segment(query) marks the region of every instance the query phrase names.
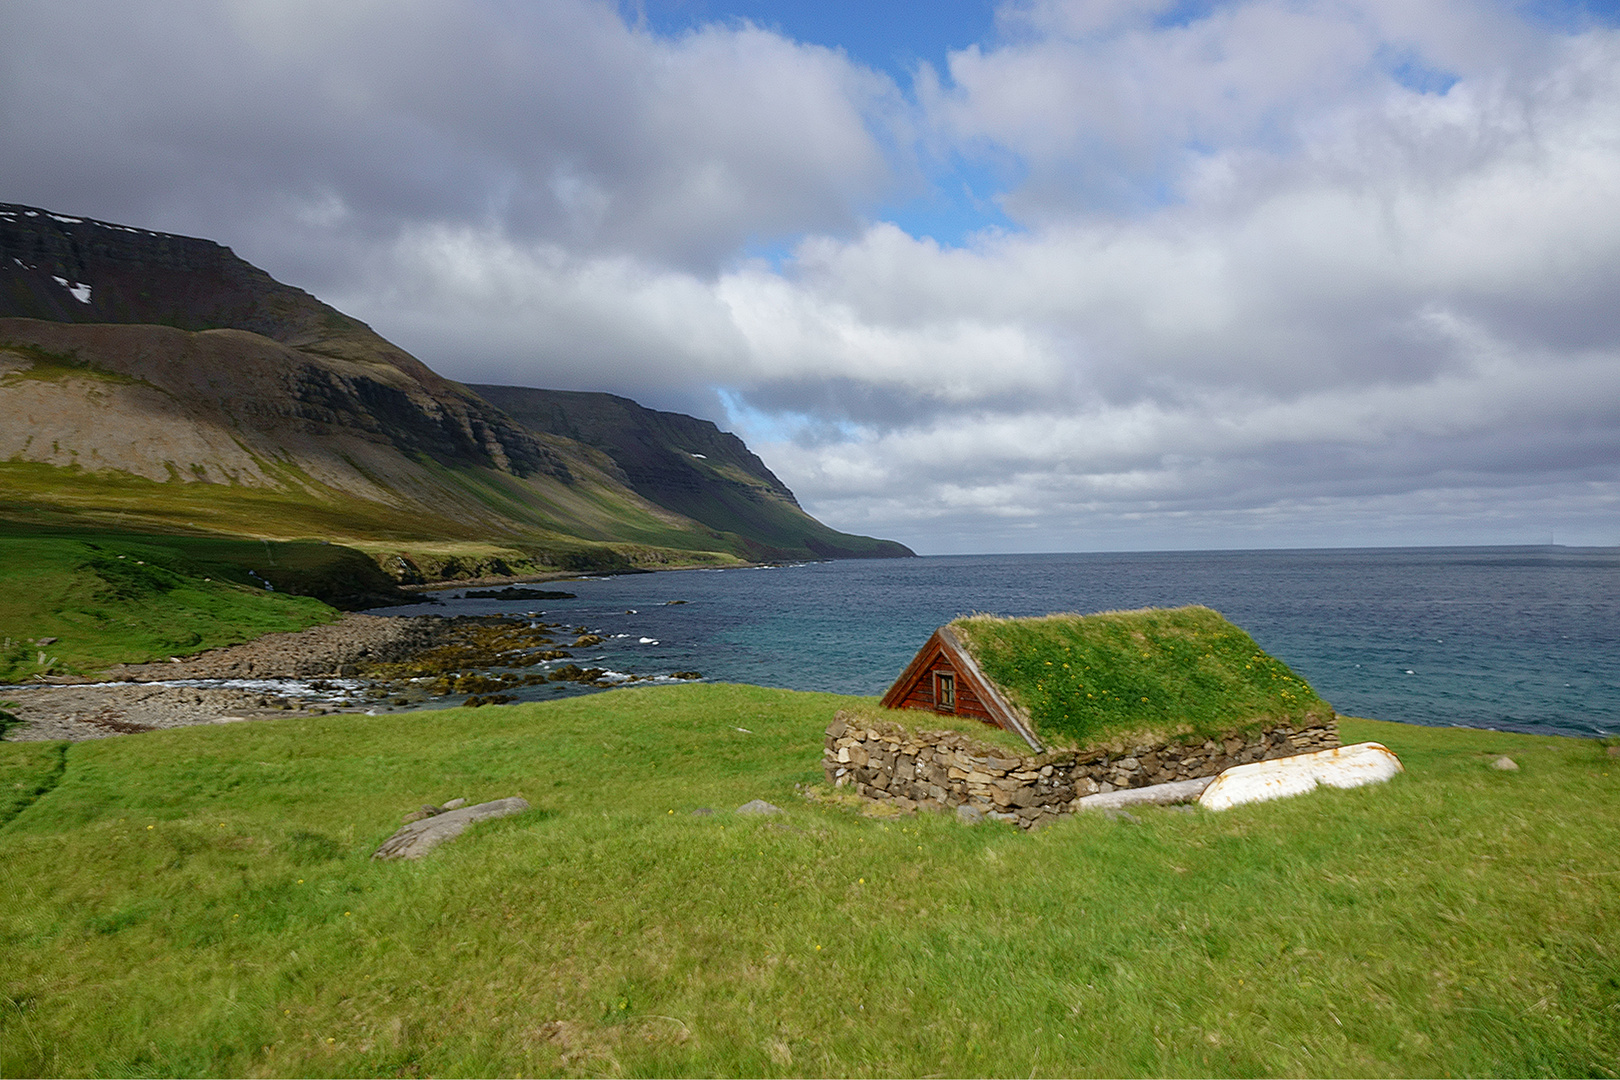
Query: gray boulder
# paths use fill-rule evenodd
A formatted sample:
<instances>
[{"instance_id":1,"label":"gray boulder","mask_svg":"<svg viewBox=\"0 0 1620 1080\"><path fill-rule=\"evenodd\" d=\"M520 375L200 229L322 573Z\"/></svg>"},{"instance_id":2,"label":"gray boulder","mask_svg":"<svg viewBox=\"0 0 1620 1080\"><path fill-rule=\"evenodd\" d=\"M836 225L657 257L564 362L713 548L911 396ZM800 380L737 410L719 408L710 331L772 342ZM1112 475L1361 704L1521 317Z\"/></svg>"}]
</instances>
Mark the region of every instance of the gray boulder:
<instances>
[{"instance_id":1,"label":"gray boulder","mask_svg":"<svg viewBox=\"0 0 1620 1080\"><path fill-rule=\"evenodd\" d=\"M755 799L738 808L734 813L746 815L763 815L778 814L782 812L780 808L761 799Z\"/></svg>"},{"instance_id":2,"label":"gray boulder","mask_svg":"<svg viewBox=\"0 0 1620 1080\"><path fill-rule=\"evenodd\" d=\"M1170 805L1195 801L1216 778L1210 776L1132 789L1125 789L1085 796L1076 801L1076 808L1084 810L1116 810L1133 805Z\"/></svg>"},{"instance_id":3,"label":"gray boulder","mask_svg":"<svg viewBox=\"0 0 1620 1080\"><path fill-rule=\"evenodd\" d=\"M457 837L475 822L513 815L529 809L529 804L522 797L511 797L472 806L450 810L404 825L372 854L374 859L418 859L434 848Z\"/></svg>"}]
</instances>

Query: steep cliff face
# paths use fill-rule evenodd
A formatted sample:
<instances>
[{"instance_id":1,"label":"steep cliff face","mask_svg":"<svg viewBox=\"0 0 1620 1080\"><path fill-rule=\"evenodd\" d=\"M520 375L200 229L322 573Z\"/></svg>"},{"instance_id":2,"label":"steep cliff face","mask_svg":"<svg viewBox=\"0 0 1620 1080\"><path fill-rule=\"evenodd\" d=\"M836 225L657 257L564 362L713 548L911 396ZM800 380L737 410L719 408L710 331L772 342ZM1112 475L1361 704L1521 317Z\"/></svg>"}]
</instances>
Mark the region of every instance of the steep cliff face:
<instances>
[{"instance_id":1,"label":"steep cliff face","mask_svg":"<svg viewBox=\"0 0 1620 1080\"><path fill-rule=\"evenodd\" d=\"M112 513L151 526L173 520L262 535L487 539L521 539L545 532L601 541L624 540L721 551L709 532L641 499L625 488L609 458L575 442L522 431L500 416L516 434L500 440L485 432L487 453L479 454L438 398L394 366L318 357L241 330L185 331L166 326L56 323L29 319L0 319L0 485L13 500L32 493L32 506ZM511 447L519 448L525 469L510 467Z\"/></svg>"},{"instance_id":2,"label":"steep cliff face","mask_svg":"<svg viewBox=\"0 0 1620 1080\"><path fill-rule=\"evenodd\" d=\"M135 516L149 526L176 520L278 535L500 538L553 546L570 538L764 559L910 553L896 545L835 532L805 515L783 484L736 438L692 417L651 412L624 398L514 390L501 401L536 413L522 423L465 386L444 378L366 326L240 259L217 243L0 203L0 416L0 470L20 507ZM135 482L159 485L132 495Z\"/></svg>"},{"instance_id":3,"label":"steep cliff face","mask_svg":"<svg viewBox=\"0 0 1620 1080\"><path fill-rule=\"evenodd\" d=\"M358 365L340 391L306 364L294 397L309 415L359 419L363 428L383 435L405 453L424 453L447 464L480 464L522 476L557 470L557 458L505 416L355 320L301 290L285 285L211 241L143 230L12 204L0 204L0 315L76 324L145 324L195 331L230 329L252 333L312 357Z\"/></svg>"},{"instance_id":4,"label":"steep cliff face","mask_svg":"<svg viewBox=\"0 0 1620 1080\"><path fill-rule=\"evenodd\" d=\"M603 450L618 464L634 487L649 497L665 496L678 499L704 488L709 471L734 468L776 498L797 506L796 497L736 435L720 431L714 423L682 414L648 409L628 398L610 394L475 384L468 387L530 430L566 437Z\"/></svg>"},{"instance_id":5,"label":"steep cliff face","mask_svg":"<svg viewBox=\"0 0 1620 1080\"><path fill-rule=\"evenodd\" d=\"M287 344L305 344L321 336L323 320L338 329L360 326L301 291L282 284L214 242L57 214L17 204L0 204L0 314L74 323L149 323L191 330L229 327L251 331Z\"/></svg>"},{"instance_id":6,"label":"steep cliff face","mask_svg":"<svg viewBox=\"0 0 1620 1080\"><path fill-rule=\"evenodd\" d=\"M752 558L797 558L902 557L914 554L898 543L836 532L804 513L793 494L737 436L719 430L713 423L681 414L648 409L627 398L609 394L473 384L470 388L533 432L565 437L603 451L617 465L629 486L645 499L740 539Z\"/></svg>"}]
</instances>

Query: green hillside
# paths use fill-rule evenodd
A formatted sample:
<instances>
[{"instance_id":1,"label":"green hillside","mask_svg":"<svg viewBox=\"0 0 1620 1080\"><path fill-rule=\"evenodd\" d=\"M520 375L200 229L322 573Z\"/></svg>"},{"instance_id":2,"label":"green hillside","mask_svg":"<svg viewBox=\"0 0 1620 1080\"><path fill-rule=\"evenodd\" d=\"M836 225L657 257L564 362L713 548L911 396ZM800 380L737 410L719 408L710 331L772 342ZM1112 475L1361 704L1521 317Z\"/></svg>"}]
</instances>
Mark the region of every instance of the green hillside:
<instances>
[{"instance_id":1,"label":"green hillside","mask_svg":"<svg viewBox=\"0 0 1620 1080\"><path fill-rule=\"evenodd\" d=\"M902 545L836 532L803 513L790 493L739 440L693 418L648 410L608 395L573 395L565 423L523 425L465 386L446 379L366 326L209 242L0 203L0 407L14 422L0 428L0 519L88 528L345 541L374 554L383 568L408 580L431 580L436 574L523 573L569 568L734 564L743 560L910 555Z\"/></svg>"},{"instance_id":2,"label":"green hillside","mask_svg":"<svg viewBox=\"0 0 1620 1080\"><path fill-rule=\"evenodd\" d=\"M336 619L339 609L369 608L418 599L400 590L369 554L341 545L312 541L250 540L203 534L169 534L28 525L0 520L0 674L0 683L20 682L37 675L89 675L119 663L138 663L241 642L265 633L295 630Z\"/></svg>"}]
</instances>

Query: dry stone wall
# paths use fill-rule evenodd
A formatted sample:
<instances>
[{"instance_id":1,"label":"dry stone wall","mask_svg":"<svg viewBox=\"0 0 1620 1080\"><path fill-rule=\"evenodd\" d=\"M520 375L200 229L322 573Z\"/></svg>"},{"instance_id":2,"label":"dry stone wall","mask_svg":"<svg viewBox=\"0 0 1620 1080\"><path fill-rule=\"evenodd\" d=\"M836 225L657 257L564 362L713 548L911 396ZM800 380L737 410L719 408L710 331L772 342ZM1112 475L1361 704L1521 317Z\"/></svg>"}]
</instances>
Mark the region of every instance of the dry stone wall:
<instances>
[{"instance_id":1,"label":"dry stone wall","mask_svg":"<svg viewBox=\"0 0 1620 1080\"><path fill-rule=\"evenodd\" d=\"M1299 728L1279 723L1250 736L1235 730L1218 739L1184 742L1166 741L1029 755L989 746L958 731L909 731L897 724L840 711L826 730L824 765L828 782L835 787L849 786L865 798L894 802L900 809L973 807L989 816L1030 829L1076 809L1077 800L1087 795L1216 775L1233 765L1306 753L1340 746L1336 719L1320 726Z\"/></svg>"}]
</instances>

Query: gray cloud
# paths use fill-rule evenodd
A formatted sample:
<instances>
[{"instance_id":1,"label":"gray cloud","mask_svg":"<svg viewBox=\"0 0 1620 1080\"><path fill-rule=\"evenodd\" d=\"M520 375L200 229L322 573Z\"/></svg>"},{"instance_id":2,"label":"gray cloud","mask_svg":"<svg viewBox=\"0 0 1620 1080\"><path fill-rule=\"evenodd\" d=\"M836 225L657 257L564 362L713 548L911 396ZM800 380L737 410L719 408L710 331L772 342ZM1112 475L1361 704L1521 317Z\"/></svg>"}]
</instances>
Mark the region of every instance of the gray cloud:
<instances>
[{"instance_id":1,"label":"gray cloud","mask_svg":"<svg viewBox=\"0 0 1620 1080\"><path fill-rule=\"evenodd\" d=\"M415 225L491 226L513 241L563 243L576 253L624 254L702 270L731 259L740 245L854 226L858 207L892 183L889 124L899 105L892 84L825 49L800 45L749 27L703 30L670 42L625 27L611 6L578 2L521 5L237 3L91 4L6 6L0 56L0 131L13 151L0 177L13 195L170 227L228 233L274 254L314 241L316 272L342 254Z\"/></svg>"},{"instance_id":2,"label":"gray cloud","mask_svg":"<svg viewBox=\"0 0 1620 1080\"><path fill-rule=\"evenodd\" d=\"M741 431L810 508L838 526L896 536L922 551L1534 540L1620 541L1620 138L1620 34L1600 27L1558 32L1489 2L1232 3L1168 26L1165 4L1124 0L1008 5L998 40L959 53L904 88L837 53L736 23L664 40L627 25L608 3L564 0L544 5L4 5L0 15L0 193L60 210L207 235L362 318L453 377L622 392L657 406L695 409ZM1023 227L947 247L883 221L876 210L953 156L1018 163L1002 203Z\"/></svg>"}]
</instances>

